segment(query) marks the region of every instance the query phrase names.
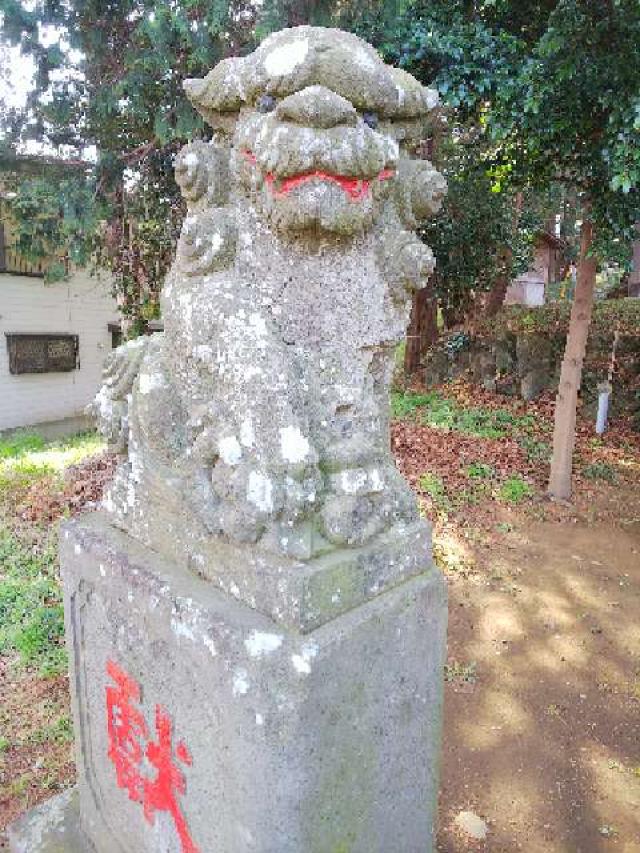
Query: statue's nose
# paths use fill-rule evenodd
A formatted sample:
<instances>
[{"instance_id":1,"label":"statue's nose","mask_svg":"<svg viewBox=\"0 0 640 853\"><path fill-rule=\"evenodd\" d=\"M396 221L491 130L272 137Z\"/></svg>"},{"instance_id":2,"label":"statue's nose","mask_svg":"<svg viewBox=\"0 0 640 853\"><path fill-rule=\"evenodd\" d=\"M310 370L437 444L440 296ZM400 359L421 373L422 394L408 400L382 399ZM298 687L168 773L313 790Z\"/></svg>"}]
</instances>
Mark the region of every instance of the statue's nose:
<instances>
[{"instance_id":1,"label":"statue's nose","mask_svg":"<svg viewBox=\"0 0 640 853\"><path fill-rule=\"evenodd\" d=\"M283 99L276 108L276 114L279 119L293 122L301 125L319 128L328 128L340 125L355 125L357 121L357 113L353 105L345 98L323 86L315 85L301 90Z\"/></svg>"}]
</instances>

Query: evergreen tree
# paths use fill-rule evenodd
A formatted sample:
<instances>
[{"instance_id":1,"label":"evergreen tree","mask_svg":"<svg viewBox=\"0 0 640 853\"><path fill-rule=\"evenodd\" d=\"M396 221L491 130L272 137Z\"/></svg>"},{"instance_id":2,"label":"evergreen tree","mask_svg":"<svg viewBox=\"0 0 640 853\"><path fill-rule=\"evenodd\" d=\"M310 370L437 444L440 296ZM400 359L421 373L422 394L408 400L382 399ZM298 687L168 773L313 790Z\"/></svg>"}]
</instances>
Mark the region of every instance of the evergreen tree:
<instances>
[{"instance_id":1,"label":"evergreen tree","mask_svg":"<svg viewBox=\"0 0 640 853\"><path fill-rule=\"evenodd\" d=\"M98 153L91 180L93 187L92 215L86 218L103 225L84 230L86 248L98 262L112 272L116 296L133 334L143 330L147 321L157 315L160 289L173 253L183 213L179 192L173 178L172 159L179 147L190 138L207 135L207 129L184 95L181 82L185 77L202 76L223 57L251 49L255 44L255 7L252 3L193 0L171 3L161 0L68 0L39 0L35 4L13 0L0 0L5 44L17 45L36 62L35 82L24 110L3 115L4 148L33 138L65 155L81 155L94 145ZM65 186L51 185L51 193L58 193L63 211L69 206L63 197ZM35 187L25 186L22 194L33 195ZM20 221L23 209L16 207L16 216ZM61 240L69 229L60 228Z\"/></svg>"}]
</instances>

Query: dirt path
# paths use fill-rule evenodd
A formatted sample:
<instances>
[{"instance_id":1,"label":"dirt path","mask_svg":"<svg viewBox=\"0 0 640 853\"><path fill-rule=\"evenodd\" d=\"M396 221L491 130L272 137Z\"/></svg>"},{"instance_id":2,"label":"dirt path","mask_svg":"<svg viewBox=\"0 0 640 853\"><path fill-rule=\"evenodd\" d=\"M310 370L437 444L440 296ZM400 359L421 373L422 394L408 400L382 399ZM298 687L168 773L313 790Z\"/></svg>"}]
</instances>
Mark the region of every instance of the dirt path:
<instances>
[{"instance_id":1,"label":"dirt path","mask_svg":"<svg viewBox=\"0 0 640 853\"><path fill-rule=\"evenodd\" d=\"M603 851L640 852L640 523L621 525L609 521L589 524L585 519L528 523L522 516L499 544L488 550L470 546L462 556L462 569L449 571L450 613L439 841L440 853L471 851L551 853L597 853ZM454 819L462 809L472 811L488 822L485 841L475 841L457 827ZM475 559L477 568L464 568Z\"/></svg>"}]
</instances>

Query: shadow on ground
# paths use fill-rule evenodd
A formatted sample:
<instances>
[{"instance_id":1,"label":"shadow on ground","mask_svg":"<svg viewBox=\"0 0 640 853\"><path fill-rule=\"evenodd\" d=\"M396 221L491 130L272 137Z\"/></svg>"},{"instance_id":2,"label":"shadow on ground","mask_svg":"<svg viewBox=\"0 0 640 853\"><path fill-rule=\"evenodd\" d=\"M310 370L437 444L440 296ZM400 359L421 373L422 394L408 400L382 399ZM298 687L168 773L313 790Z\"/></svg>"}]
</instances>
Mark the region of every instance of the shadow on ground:
<instances>
[{"instance_id":1,"label":"shadow on ground","mask_svg":"<svg viewBox=\"0 0 640 853\"><path fill-rule=\"evenodd\" d=\"M573 516L560 521L532 521L520 516L500 543L479 553L466 544L469 560L449 575L450 603L449 643L438 849L441 853L523 851L547 853L598 853L602 851L640 851L640 522L624 524L611 520L593 524ZM454 825L455 816L464 809L477 813L489 824L486 841L473 840Z\"/></svg>"}]
</instances>

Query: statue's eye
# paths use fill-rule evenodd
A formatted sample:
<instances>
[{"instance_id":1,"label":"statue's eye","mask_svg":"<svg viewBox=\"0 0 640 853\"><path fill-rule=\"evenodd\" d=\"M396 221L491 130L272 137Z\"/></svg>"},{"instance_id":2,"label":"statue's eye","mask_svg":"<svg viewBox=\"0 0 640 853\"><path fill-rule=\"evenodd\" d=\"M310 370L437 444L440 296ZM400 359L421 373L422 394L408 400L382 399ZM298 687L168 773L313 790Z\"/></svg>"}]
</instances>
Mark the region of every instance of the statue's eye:
<instances>
[{"instance_id":1,"label":"statue's eye","mask_svg":"<svg viewBox=\"0 0 640 853\"><path fill-rule=\"evenodd\" d=\"M263 113L267 113L273 111L276 106L276 99L272 95L266 94L262 94L259 98L256 104L256 108L259 112Z\"/></svg>"},{"instance_id":2,"label":"statue's eye","mask_svg":"<svg viewBox=\"0 0 640 853\"><path fill-rule=\"evenodd\" d=\"M376 129L378 125L378 117L375 113L371 112L364 112L362 117L365 124L367 124L371 129Z\"/></svg>"}]
</instances>

